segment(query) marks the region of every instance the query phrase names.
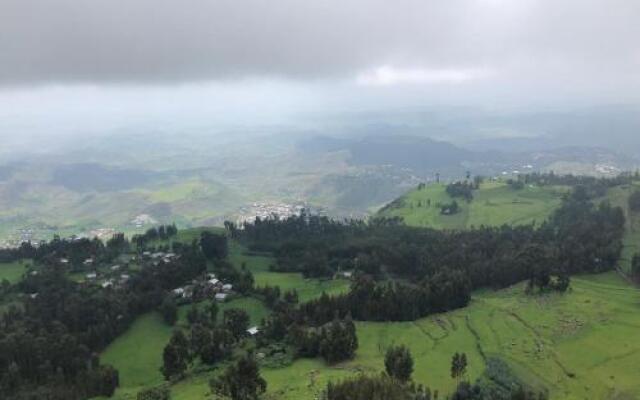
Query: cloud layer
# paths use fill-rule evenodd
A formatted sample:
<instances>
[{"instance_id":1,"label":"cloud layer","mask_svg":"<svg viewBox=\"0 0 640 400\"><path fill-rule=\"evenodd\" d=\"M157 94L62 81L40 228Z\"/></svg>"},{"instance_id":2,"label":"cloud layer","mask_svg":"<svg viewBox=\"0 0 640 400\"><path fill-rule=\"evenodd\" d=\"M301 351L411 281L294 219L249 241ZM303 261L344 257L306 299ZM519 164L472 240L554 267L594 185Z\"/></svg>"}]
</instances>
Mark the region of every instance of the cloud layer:
<instances>
[{"instance_id":1,"label":"cloud layer","mask_svg":"<svg viewBox=\"0 0 640 400\"><path fill-rule=\"evenodd\" d=\"M498 82L528 82L534 88L540 81L563 82L597 88L627 86L640 81L640 2L636 0L393 0L279 0L275 1L259 0L1 0L0 5L0 86L27 85L46 83L164 83L253 78L271 78L301 80L358 80L362 83L454 83L490 77Z\"/></svg>"}]
</instances>

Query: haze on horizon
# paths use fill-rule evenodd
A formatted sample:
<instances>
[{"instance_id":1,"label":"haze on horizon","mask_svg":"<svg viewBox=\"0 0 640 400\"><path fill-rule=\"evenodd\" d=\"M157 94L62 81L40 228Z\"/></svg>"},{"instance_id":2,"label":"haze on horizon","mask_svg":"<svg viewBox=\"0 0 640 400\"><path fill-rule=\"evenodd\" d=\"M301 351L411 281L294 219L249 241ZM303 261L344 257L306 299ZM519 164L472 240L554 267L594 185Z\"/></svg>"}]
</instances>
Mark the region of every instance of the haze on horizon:
<instances>
[{"instance_id":1,"label":"haze on horizon","mask_svg":"<svg viewBox=\"0 0 640 400\"><path fill-rule=\"evenodd\" d=\"M311 125L341 114L403 110L424 110L441 107L467 107L504 112L519 110L577 109L605 105L640 105L640 2L629 0L459 0L443 1L401 0L392 2L379 0L314 1L202 0L78 1L3 0L0 4L0 135L6 142L60 137L66 134L108 134L121 128L146 130L161 129L187 130L202 127Z\"/></svg>"}]
</instances>

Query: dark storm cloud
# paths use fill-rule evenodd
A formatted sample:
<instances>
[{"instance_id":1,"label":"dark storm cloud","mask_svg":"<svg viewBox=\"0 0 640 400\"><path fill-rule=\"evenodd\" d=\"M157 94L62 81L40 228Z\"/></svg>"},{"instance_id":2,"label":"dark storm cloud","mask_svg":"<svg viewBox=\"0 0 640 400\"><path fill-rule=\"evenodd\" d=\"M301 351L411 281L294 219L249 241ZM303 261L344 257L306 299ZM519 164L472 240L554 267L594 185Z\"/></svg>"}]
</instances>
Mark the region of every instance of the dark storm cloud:
<instances>
[{"instance_id":1,"label":"dark storm cloud","mask_svg":"<svg viewBox=\"0 0 640 400\"><path fill-rule=\"evenodd\" d=\"M300 79L332 78L353 79L358 74L383 66L410 68L414 77L429 77L429 71L437 71L435 77L459 76L457 71L489 71L498 76L513 76L520 80L560 77L601 81L635 77L640 63L640 0L602 0L543 1L523 0L338 0L332 1L308 0L0 0L0 85L15 85L54 82L160 82L210 80L251 77L278 77Z\"/></svg>"}]
</instances>

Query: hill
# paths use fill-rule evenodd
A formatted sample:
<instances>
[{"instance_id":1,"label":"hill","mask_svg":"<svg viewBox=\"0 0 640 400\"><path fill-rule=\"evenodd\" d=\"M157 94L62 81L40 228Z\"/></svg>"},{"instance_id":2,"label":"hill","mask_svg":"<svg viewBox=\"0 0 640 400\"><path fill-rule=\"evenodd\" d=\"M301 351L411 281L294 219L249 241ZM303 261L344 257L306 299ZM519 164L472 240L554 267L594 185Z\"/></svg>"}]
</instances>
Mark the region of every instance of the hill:
<instances>
[{"instance_id":1,"label":"hill","mask_svg":"<svg viewBox=\"0 0 640 400\"><path fill-rule=\"evenodd\" d=\"M562 196L569 189L559 186L545 186L527 185L519 190L513 189L504 182L488 182L481 185L479 189L473 192L473 199L468 202L461 199L453 199L446 191L446 185L442 184L422 185L399 198L381 209L377 215L384 217L401 217L406 225L421 227L430 227L438 229L463 229L482 226L499 226L504 224L517 225L527 224L544 221L561 202ZM460 211L452 215L446 215L441 213L441 205L448 204L454 200L458 202Z\"/></svg>"}]
</instances>

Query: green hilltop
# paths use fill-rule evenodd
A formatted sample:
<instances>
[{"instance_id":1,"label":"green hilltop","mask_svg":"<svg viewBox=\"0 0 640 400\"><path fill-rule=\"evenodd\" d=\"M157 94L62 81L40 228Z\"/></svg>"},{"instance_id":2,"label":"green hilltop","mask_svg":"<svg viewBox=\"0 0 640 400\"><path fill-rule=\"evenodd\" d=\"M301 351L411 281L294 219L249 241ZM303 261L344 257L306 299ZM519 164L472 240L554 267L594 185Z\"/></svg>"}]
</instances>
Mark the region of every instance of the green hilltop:
<instances>
[{"instance_id":1,"label":"green hilltop","mask_svg":"<svg viewBox=\"0 0 640 400\"><path fill-rule=\"evenodd\" d=\"M473 199L469 201L458 198L454 199L447 193L445 184L438 184L422 185L397 199L381 209L377 215L383 217L400 217L406 225L421 227L431 227L437 229L464 229L483 226L499 226L504 224L519 225L542 222L560 205L563 194L569 190L562 186L549 186L525 185L520 189L514 189L505 182L497 181L481 183L479 189L473 191ZM441 205L448 204L455 200L459 205L460 211L452 215L446 215L441 213Z\"/></svg>"}]
</instances>

